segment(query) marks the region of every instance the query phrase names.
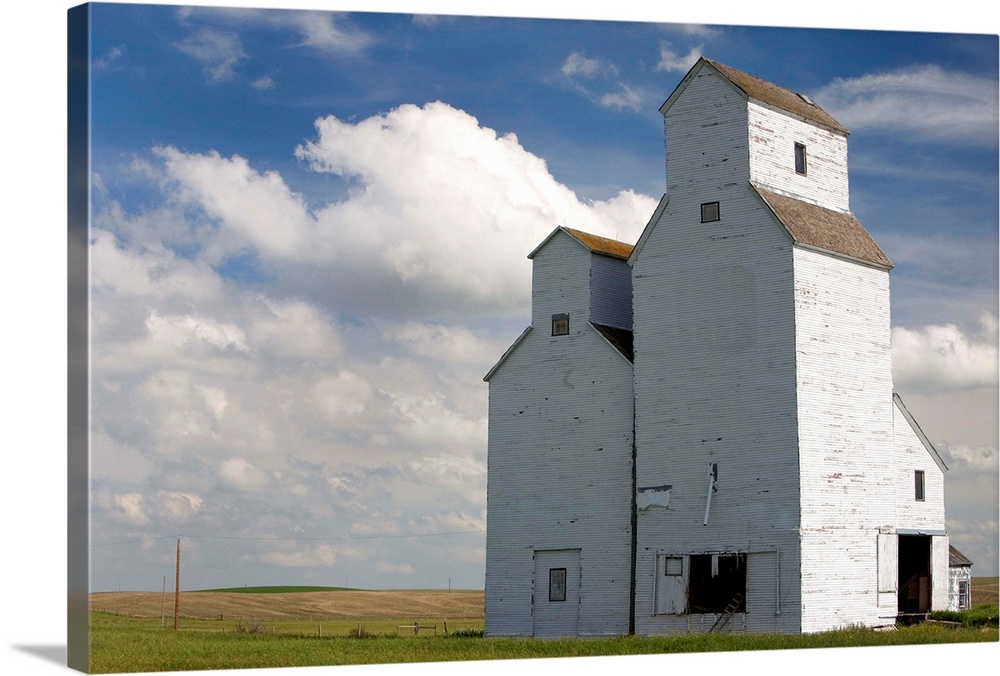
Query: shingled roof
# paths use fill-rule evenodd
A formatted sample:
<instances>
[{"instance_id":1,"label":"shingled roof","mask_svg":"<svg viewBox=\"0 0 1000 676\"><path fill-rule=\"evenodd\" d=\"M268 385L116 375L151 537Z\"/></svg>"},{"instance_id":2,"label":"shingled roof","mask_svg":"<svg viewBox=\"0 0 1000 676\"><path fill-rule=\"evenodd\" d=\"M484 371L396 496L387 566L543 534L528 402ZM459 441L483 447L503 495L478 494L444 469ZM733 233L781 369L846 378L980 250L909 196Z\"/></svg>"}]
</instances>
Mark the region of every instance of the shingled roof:
<instances>
[{"instance_id":1,"label":"shingled roof","mask_svg":"<svg viewBox=\"0 0 1000 676\"><path fill-rule=\"evenodd\" d=\"M809 99L800 94L748 74L726 65L702 57L660 109L663 113L675 95L685 87L691 76L699 70L699 66L707 64L750 98L816 123L841 134L848 135L848 130L829 114Z\"/></svg>"},{"instance_id":2,"label":"shingled roof","mask_svg":"<svg viewBox=\"0 0 1000 676\"><path fill-rule=\"evenodd\" d=\"M785 228L795 243L836 254L887 269L894 267L889 260L862 225L853 214L831 210L767 190L751 183L753 188Z\"/></svg>"},{"instance_id":3,"label":"shingled roof","mask_svg":"<svg viewBox=\"0 0 1000 676\"><path fill-rule=\"evenodd\" d=\"M559 226L551 233L527 256L532 260L538 251L559 232L565 232L585 246L592 252L627 260L632 253L633 245L616 240L595 235L563 226Z\"/></svg>"}]
</instances>

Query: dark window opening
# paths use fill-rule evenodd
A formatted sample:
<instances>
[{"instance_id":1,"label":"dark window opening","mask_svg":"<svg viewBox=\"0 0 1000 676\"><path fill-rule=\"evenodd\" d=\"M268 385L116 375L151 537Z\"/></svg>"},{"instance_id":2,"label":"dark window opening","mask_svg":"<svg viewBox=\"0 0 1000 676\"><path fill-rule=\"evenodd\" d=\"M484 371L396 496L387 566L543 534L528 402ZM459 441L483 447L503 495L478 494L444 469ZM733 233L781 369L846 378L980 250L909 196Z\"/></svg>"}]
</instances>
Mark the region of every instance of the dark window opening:
<instances>
[{"instance_id":1,"label":"dark window opening","mask_svg":"<svg viewBox=\"0 0 1000 676\"><path fill-rule=\"evenodd\" d=\"M915 488L915 501L925 501L925 473L921 470L915 470L914 474Z\"/></svg>"},{"instance_id":2,"label":"dark window opening","mask_svg":"<svg viewBox=\"0 0 1000 676\"><path fill-rule=\"evenodd\" d=\"M552 317L552 336L569 335L569 314L554 314Z\"/></svg>"},{"instance_id":3,"label":"dark window opening","mask_svg":"<svg viewBox=\"0 0 1000 676\"><path fill-rule=\"evenodd\" d=\"M806 154L806 148L803 144L795 143L794 148L795 170L797 174L806 175L807 171Z\"/></svg>"},{"instance_id":4,"label":"dark window opening","mask_svg":"<svg viewBox=\"0 0 1000 676\"><path fill-rule=\"evenodd\" d=\"M724 613L732 602L736 604L734 612L746 612L746 554L690 555L690 573L688 599L689 614L709 613Z\"/></svg>"},{"instance_id":5,"label":"dark window opening","mask_svg":"<svg viewBox=\"0 0 1000 676\"><path fill-rule=\"evenodd\" d=\"M966 609L970 607L969 586L969 581L961 580L958 584L958 609Z\"/></svg>"},{"instance_id":6,"label":"dark window opening","mask_svg":"<svg viewBox=\"0 0 1000 676\"><path fill-rule=\"evenodd\" d=\"M561 602L566 600L566 568L553 568L549 570L549 602Z\"/></svg>"},{"instance_id":7,"label":"dark window opening","mask_svg":"<svg viewBox=\"0 0 1000 676\"><path fill-rule=\"evenodd\" d=\"M711 202L709 203L705 203L701 205L701 223L720 221L720 202Z\"/></svg>"}]
</instances>

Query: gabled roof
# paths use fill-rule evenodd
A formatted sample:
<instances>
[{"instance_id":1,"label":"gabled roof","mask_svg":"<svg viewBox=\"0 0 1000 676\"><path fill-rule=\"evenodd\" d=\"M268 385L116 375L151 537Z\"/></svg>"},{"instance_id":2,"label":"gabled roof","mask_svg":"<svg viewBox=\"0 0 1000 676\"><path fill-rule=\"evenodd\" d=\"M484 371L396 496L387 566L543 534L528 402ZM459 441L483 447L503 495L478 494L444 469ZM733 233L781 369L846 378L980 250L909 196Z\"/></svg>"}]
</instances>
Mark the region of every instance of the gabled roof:
<instances>
[{"instance_id":1,"label":"gabled roof","mask_svg":"<svg viewBox=\"0 0 1000 676\"><path fill-rule=\"evenodd\" d=\"M592 252L622 259L628 259L633 249L633 245L616 240L599 236L562 226L559 226L548 235L527 257L532 260L538 252L558 233L563 232L569 235Z\"/></svg>"},{"instance_id":2,"label":"gabled roof","mask_svg":"<svg viewBox=\"0 0 1000 676\"><path fill-rule=\"evenodd\" d=\"M893 400L897 408L901 413L931 457L943 472L947 472L948 468L930 441L923 432L902 401L901 397L895 392L893 392Z\"/></svg>"},{"instance_id":3,"label":"gabled roof","mask_svg":"<svg viewBox=\"0 0 1000 676\"><path fill-rule=\"evenodd\" d=\"M952 545L949 545L949 567L971 567L974 563Z\"/></svg>"},{"instance_id":4,"label":"gabled roof","mask_svg":"<svg viewBox=\"0 0 1000 676\"><path fill-rule=\"evenodd\" d=\"M488 372L483 379L484 381L489 382L493 375L498 371L500 367L525 339L531 331L532 327L528 326L504 353L497 362Z\"/></svg>"},{"instance_id":5,"label":"gabled roof","mask_svg":"<svg viewBox=\"0 0 1000 676\"><path fill-rule=\"evenodd\" d=\"M751 186L773 213L789 234L795 244L839 255L856 261L873 265L887 270L893 267L889 260L862 225L853 214L831 210L767 190L750 182Z\"/></svg>"},{"instance_id":6,"label":"gabled roof","mask_svg":"<svg viewBox=\"0 0 1000 676\"><path fill-rule=\"evenodd\" d=\"M691 69L671 95L660 108L660 112L664 114L697 73L704 67L712 68L747 97L772 107L782 110L846 136L850 132L829 114L805 96L709 59L701 58Z\"/></svg>"}]
</instances>

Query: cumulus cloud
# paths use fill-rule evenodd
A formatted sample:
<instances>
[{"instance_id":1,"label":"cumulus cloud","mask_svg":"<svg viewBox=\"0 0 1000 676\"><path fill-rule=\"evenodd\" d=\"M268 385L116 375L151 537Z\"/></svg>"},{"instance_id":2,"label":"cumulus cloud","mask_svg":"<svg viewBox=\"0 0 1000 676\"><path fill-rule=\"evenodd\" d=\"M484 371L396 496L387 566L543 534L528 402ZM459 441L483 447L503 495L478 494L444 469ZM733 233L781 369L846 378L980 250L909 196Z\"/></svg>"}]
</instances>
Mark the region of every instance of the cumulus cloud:
<instances>
[{"instance_id":1,"label":"cumulus cloud","mask_svg":"<svg viewBox=\"0 0 1000 676\"><path fill-rule=\"evenodd\" d=\"M553 178L543 160L525 150L514 136L483 127L474 117L441 102L420 107L409 105L363 120L318 119L315 138L297 149L298 170L324 173L347 186L342 199L325 203L299 195L281 173L256 168L253 157L184 151L168 144L133 162L130 180L163 196L149 208L127 212L104 194L91 231L93 371L95 441L113 458L142 459L128 475L101 464L106 497L97 507L113 516L108 522L148 528L179 523L195 532L231 531L248 537L347 534L363 540L349 558L340 547L285 545L242 555L276 567L325 567L393 551L384 540L414 533L481 532L485 494L486 388L480 379L529 318L530 263L525 255L560 223L634 242L657 203L652 198L626 190L599 201L585 201ZM433 555L464 556L470 542L441 541ZM222 489L225 501L209 498Z\"/></svg>"},{"instance_id":2,"label":"cumulus cloud","mask_svg":"<svg viewBox=\"0 0 1000 676\"><path fill-rule=\"evenodd\" d=\"M271 486L271 478L268 473L243 458L234 458L222 461L218 468L218 476L222 483L227 486L243 492L259 492Z\"/></svg>"},{"instance_id":3,"label":"cumulus cloud","mask_svg":"<svg viewBox=\"0 0 1000 676\"><path fill-rule=\"evenodd\" d=\"M686 55L681 55L674 51L674 47L670 43L664 42L660 46L660 57L656 67L658 70L670 72L686 73L698 60L702 55L702 46L692 48Z\"/></svg>"},{"instance_id":4,"label":"cumulus cloud","mask_svg":"<svg viewBox=\"0 0 1000 676\"><path fill-rule=\"evenodd\" d=\"M202 65L203 70L212 82L232 79L235 65L242 59L246 57L238 36L232 33L225 33L209 28L202 28L175 45L178 50L192 57Z\"/></svg>"},{"instance_id":5,"label":"cumulus cloud","mask_svg":"<svg viewBox=\"0 0 1000 676\"><path fill-rule=\"evenodd\" d=\"M855 131L867 128L915 133L923 138L996 144L998 132L998 84L996 79L946 70L940 66L931 64L914 66L887 72L871 74L856 78L839 78L813 94L813 98L845 125Z\"/></svg>"},{"instance_id":6,"label":"cumulus cloud","mask_svg":"<svg viewBox=\"0 0 1000 676\"><path fill-rule=\"evenodd\" d=\"M311 217L300 195L293 193L276 171L260 173L251 168L247 160L239 156L224 158L214 151L204 154L182 152L172 147L154 148L154 154L162 158L167 177L177 185L173 197L183 203L197 206L239 238L232 254L246 244L252 245L265 255L287 257L301 252L303 243L313 225Z\"/></svg>"},{"instance_id":7,"label":"cumulus cloud","mask_svg":"<svg viewBox=\"0 0 1000 676\"><path fill-rule=\"evenodd\" d=\"M981 329L978 336L969 336L954 324L928 326L918 329L892 328L892 351L894 380L899 387L926 388L966 389L991 386L995 387L998 383L997 317L991 314L984 314L981 320Z\"/></svg>"},{"instance_id":8,"label":"cumulus cloud","mask_svg":"<svg viewBox=\"0 0 1000 676\"><path fill-rule=\"evenodd\" d=\"M188 520L203 507L203 499L198 495L187 492L159 490L155 496L159 507L171 520L177 522L183 522Z\"/></svg>"},{"instance_id":9,"label":"cumulus cloud","mask_svg":"<svg viewBox=\"0 0 1000 676\"><path fill-rule=\"evenodd\" d=\"M119 512L119 515L127 521L134 524L139 525L145 524L148 520L148 516L146 512L142 495L138 493L130 493L114 496L113 501L115 509Z\"/></svg>"},{"instance_id":10,"label":"cumulus cloud","mask_svg":"<svg viewBox=\"0 0 1000 676\"><path fill-rule=\"evenodd\" d=\"M475 118L442 102L420 106L406 105L355 124L331 116L317 121L318 138L299 147L295 153L316 171L331 173L359 182L349 201L328 206L316 215L321 229L337 242L336 250L350 252L352 260L365 260L367 269L408 284L419 283L457 300L463 296L493 305L525 300L529 285L526 265L517 265L530 247L566 218L579 228L602 234L621 232L624 238L636 238L656 203L646 197L632 214L617 212L618 222L608 222L602 202L585 203L551 176L543 159L525 151L512 133L503 135L481 126Z\"/></svg>"}]
</instances>

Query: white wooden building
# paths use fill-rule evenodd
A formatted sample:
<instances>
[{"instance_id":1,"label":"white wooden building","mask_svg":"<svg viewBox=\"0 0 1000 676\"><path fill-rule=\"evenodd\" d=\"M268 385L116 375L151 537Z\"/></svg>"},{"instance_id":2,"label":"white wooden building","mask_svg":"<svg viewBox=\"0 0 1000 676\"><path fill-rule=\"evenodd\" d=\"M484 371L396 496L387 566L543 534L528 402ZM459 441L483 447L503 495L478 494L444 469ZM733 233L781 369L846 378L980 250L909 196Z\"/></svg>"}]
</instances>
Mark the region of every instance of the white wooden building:
<instances>
[{"instance_id":1,"label":"white wooden building","mask_svg":"<svg viewBox=\"0 0 1000 676\"><path fill-rule=\"evenodd\" d=\"M847 131L810 99L703 58L689 72L660 109L665 121L667 190L635 247L559 227L529 257L533 259L533 322L485 378L490 384L486 607L486 635L576 635L720 630L808 632L852 624L891 625L898 615L948 607L948 540L944 529L943 462L892 388L889 312L889 261L848 208Z\"/></svg>"}]
</instances>

